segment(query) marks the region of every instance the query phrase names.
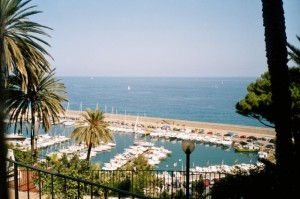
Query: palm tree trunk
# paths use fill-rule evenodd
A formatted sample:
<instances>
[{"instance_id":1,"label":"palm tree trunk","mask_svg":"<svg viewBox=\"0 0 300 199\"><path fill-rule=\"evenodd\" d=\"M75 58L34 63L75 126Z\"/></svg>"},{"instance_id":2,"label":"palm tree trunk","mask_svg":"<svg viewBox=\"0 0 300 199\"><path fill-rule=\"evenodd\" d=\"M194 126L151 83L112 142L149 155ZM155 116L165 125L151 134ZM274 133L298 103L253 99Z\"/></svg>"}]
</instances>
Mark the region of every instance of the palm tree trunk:
<instances>
[{"instance_id":1,"label":"palm tree trunk","mask_svg":"<svg viewBox=\"0 0 300 199\"><path fill-rule=\"evenodd\" d=\"M292 175L298 172L292 169L295 165L293 161L293 152L291 120L291 96L289 88L287 49L286 46L287 45L285 29L285 21L284 17L283 4L282 0L262 0L263 22L265 29L265 34L266 54L269 72L271 77L271 87L272 95L274 120L276 135L276 158L279 174L281 190L287 199L286 194L292 193L289 191L292 186Z\"/></svg>"},{"instance_id":2,"label":"palm tree trunk","mask_svg":"<svg viewBox=\"0 0 300 199\"><path fill-rule=\"evenodd\" d=\"M92 144L90 141L88 148L88 152L86 160L89 161L90 159L91 150L92 146Z\"/></svg>"},{"instance_id":3,"label":"palm tree trunk","mask_svg":"<svg viewBox=\"0 0 300 199\"><path fill-rule=\"evenodd\" d=\"M7 184L6 179L7 181L6 164L6 153L7 151L6 146L4 141L5 123L4 124L5 114L4 112L5 108L4 104L6 100L6 98L5 79L5 66L4 45L4 39L3 16L2 10L0 8L0 97L0 148L0 196L5 199L9 198L8 195L8 191Z\"/></svg>"},{"instance_id":4,"label":"palm tree trunk","mask_svg":"<svg viewBox=\"0 0 300 199\"><path fill-rule=\"evenodd\" d=\"M35 147L35 139L34 141L35 135L35 114L33 108L31 108L31 131L30 135L31 139L31 151L33 154Z\"/></svg>"},{"instance_id":5,"label":"palm tree trunk","mask_svg":"<svg viewBox=\"0 0 300 199\"><path fill-rule=\"evenodd\" d=\"M7 151L6 146L4 139L5 125L4 121L5 117L4 110L4 106L5 98L1 96L5 96L5 91L3 81L1 81L0 84L0 108L0 186L0 194L1 198L6 199L8 199L8 189L6 179L7 181L6 164L6 155Z\"/></svg>"}]
</instances>

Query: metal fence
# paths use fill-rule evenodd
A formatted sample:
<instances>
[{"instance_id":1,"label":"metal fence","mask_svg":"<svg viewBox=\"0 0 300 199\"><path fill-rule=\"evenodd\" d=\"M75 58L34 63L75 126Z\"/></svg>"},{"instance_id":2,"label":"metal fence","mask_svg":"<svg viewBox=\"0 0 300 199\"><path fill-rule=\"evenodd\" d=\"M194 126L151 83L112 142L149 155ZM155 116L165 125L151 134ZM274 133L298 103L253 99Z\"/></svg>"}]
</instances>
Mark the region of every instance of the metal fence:
<instances>
[{"instance_id":1,"label":"metal fence","mask_svg":"<svg viewBox=\"0 0 300 199\"><path fill-rule=\"evenodd\" d=\"M186 189L186 171L162 170L118 170L108 171L101 170L97 171L92 171L92 182L99 182L108 186L115 186L121 183L127 182L126 186L122 187L133 192L143 194L151 197L158 198L184 198ZM189 175L190 185L189 183L190 197L193 198L209 198L209 192L212 185L217 182L227 174L222 173L190 171L190 177Z\"/></svg>"},{"instance_id":2,"label":"metal fence","mask_svg":"<svg viewBox=\"0 0 300 199\"><path fill-rule=\"evenodd\" d=\"M41 169L8 159L7 158L7 163L11 165L8 167L13 169L7 171L7 180L8 186L10 193L10 198L21 199L26 198L30 199L31 198L45 198L45 195L52 199L57 198L73 199L78 198L82 198L86 199L89 198L93 199L98 198L132 198L149 199L155 197L150 197L142 194L138 194L116 188L112 187L102 184L73 177L64 175L57 172L53 172Z\"/></svg>"},{"instance_id":3,"label":"metal fence","mask_svg":"<svg viewBox=\"0 0 300 199\"><path fill-rule=\"evenodd\" d=\"M111 171L97 170L90 172L88 180L64 175L58 171L52 172L27 165L11 160L7 160L10 168L14 168L8 172L7 182L12 194L15 199L22 198L42 198L45 194L50 198L138 198L185 198L186 184L186 171L146 170L115 170ZM203 172L191 171L189 176L190 182L189 186L190 198L209 198L209 193L211 186L226 175L223 173Z\"/></svg>"}]
</instances>

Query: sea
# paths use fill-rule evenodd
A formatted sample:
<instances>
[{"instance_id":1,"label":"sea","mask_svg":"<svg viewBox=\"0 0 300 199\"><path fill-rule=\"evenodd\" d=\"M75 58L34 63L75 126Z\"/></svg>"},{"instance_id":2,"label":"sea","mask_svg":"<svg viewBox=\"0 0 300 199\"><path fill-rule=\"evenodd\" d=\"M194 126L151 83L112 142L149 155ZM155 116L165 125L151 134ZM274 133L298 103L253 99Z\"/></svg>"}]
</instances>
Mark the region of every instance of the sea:
<instances>
[{"instance_id":1,"label":"sea","mask_svg":"<svg viewBox=\"0 0 300 199\"><path fill-rule=\"evenodd\" d=\"M82 110L99 108L107 113L164 118L195 121L240 125L258 127L265 127L258 120L240 115L236 111L235 104L244 98L247 92L247 87L251 82L255 82L257 77L194 77L196 78L170 77L64 77L59 77L60 81L65 84L69 102L62 104L69 110ZM233 165L239 163L257 163L257 154L251 153L236 153L233 148L223 148L212 145L208 145L197 143L195 149L191 156L191 166L194 167L198 166L202 167L222 164ZM172 151L172 154L158 165L157 169L179 170L185 168L185 155L181 148L181 141L172 141L164 139L156 139L154 140L149 137L143 138L156 144L154 146L161 146ZM91 159L92 162L102 165L107 162L117 154L124 152L124 149L132 145L137 136L131 133L127 133L113 132L117 146L108 152L101 152ZM52 128L50 135L63 135L70 136L73 127L68 127L61 125ZM62 145L57 145L52 148L45 149L41 152L42 156L51 151L57 150Z\"/></svg>"}]
</instances>

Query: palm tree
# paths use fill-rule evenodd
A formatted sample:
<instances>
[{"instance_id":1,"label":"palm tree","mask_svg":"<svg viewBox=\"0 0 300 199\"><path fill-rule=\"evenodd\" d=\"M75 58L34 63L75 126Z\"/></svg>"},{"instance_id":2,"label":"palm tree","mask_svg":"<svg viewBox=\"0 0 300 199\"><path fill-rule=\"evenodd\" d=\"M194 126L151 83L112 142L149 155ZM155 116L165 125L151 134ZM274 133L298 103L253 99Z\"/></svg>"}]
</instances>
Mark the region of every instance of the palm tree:
<instances>
[{"instance_id":1,"label":"palm tree","mask_svg":"<svg viewBox=\"0 0 300 199\"><path fill-rule=\"evenodd\" d=\"M89 161L90 157L90 154L92 146L97 146L101 144L101 141L105 142L103 143L108 143L109 141L113 141L113 137L108 127L109 124L105 121L104 122L105 117L104 112L100 111L97 107L94 112L89 108L87 108L85 113L81 114L82 115L84 119L83 120L76 123L76 126L71 135L72 139L73 138L80 143L83 142L88 146L88 152L86 160Z\"/></svg>"},{"instance_id":2,"label":"palm tree","mask_svg":"<svg viewBox=\"0 0 300 199\"><path fill-rule=\"evenodd\" d=\"M281 190L284 190L284 198L290 198L289 195L293 196L296 185L294 183L293 179L299 179L292 176L299 175L299 173L296 168L298 158L294 158L300 155L299 154L295 156L295 152L293 148L293 143L292 139L293 135L291 124L292 124L291 99L291 94L289 88L289 79L287 61L288 63L287 54L287 45L285 29L285 23L283 5L282 0L275 0L271 1L267 0L262 0L262 8L263 24L265 28L265 34L266 54L270 78L272 95L274 120L276 135L276 158L279 175L279 181Z\"/></svg>"},{"instance_id":3,"label":"palm tree","mask_svg":"<svg viewBox=\"0 0 300 199\"><path fill-rule=\"evenodd\" d=\"M300 49L289 43L287 43L287 45L290 50L288 53L290 57L290 60L292 60L296 63L299 68L300 66ZM296 37L300 43L300 37L297 35Z\"/></svg>"},{"instance_id":4,"label":"palm tree","mask_svg":"<svg viewBox=\"0 0 300 199\"><path fill-rule=\"evenodd\" d=\"M50 29L50 28L28 20L28 17L40 13L40 11L32 10L37 6L32 6L24 7L32 0L21 1L23 0L1 0L0 7L0 66L1 84L6 84L5 81L8 77L10 72L14 70L18 71L23 83L23 89L28 81L27 71L31 71L34 80L38 79L35 74L36 70L49 71L50 66L45 57L46 56L52 57L45 49L43 46L50 46L47 42L37 36L50 36L43 29Z\"/></svg>"},{"instance_id":5,"label":"palm tree","mask_svg":"<svg viewBox=\"0 0 300 199\"><path fill-rule=\"evenodd\" d=\"M22 81L20 76L18 72L16 72L16 75L10 77L9 82L8 90L9 96L6 102L7 110L7 115L10 115L9 119L10 123L15 123L15 132L18 123L19 125L19 132L22 132L22 125L25 120L26 124L31 121L31 128L30 132L31 142L31 150L34 151L34 139L36 135L36 124L39 131L41 124L47 133L51 126L51 122L58 123L59 121L59 114L64 112L65 110L61 103L68 101L63 95L66 93L64 84L59 82L61 80L54 78L55 70L51 70L49 74L42 71L37 72L37 81L29 81L25 92L22 88ZM28 132L27 124L26 127L26 128Z\"/></svg>"},{"instance_id":6,"label":"palm tree","mask_svg":"<svg viewBox=\"0 0 300 199\"><path fill-rule=\"evenodd\" d=\"M48 44L36 36L41 35L48 36L42 29L49 29L49 28L28 20L27 18L32 15L39 13L39 11L32 11L33 6L25 8L26 4L30 3L30 0L23 3L19 0L1 0L0 3L0 97L0 132L4 132L5 125L3 121L5 117L4 112L7 93L6 88L6 80L8 77L11 70L18 70L22 76L23 80L25 80L22 85L24 89L27 80L27 76L25 68L30 69L39 68L45 70L49 70L49 65L47 61L43 56L46 55L51 57L43 47L39 43L39 42L47 46ZM3 142L3 133L0 133L0 162L5 163L5 145ZM1 184L5 185L6 183L2 181L6 179L5 168L0 166ZM4 198L8 198L7 190L6 186L1 186L0 191L0 195ZM25 65L25 62L32 63L29 65Z\"/></svg>"}]
</instances>

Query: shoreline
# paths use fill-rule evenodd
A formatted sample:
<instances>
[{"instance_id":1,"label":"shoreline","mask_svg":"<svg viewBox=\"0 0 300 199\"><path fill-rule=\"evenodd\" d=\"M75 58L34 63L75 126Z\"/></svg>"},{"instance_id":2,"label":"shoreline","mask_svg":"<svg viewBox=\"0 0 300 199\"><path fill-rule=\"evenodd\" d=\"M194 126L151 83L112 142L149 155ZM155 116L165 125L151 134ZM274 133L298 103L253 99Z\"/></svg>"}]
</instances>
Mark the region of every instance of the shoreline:
<instances>
[{"instance_id":1,"label":"shoreline","mask_svg":"<svg viewBox=\"0 0 300 199\"><path fill-rule=\"evenodd\" d=\"M202 129L206 132L212 131L214 133L218 133L225 134L229 132L235 132L240 135L244 135L248 136L250 135L258 137L262 137L266 136L270 137L275 138L276 134L275 129L269 128L246 126L230 124L214 123L194 121L180 120L176 119L164 118L148 117L142 116L136 117L138 116L125 115L105 113L106 119L107 121L125 125L132 127L136 123L144 126L148 126L161 127L166 125L173 128L186 129L194 130L195 129ZM65 115L61 117L66 117L70 119L80 119L80 113L86 112L84 111L67 110Z\"/></svg>"}]
</instances>

